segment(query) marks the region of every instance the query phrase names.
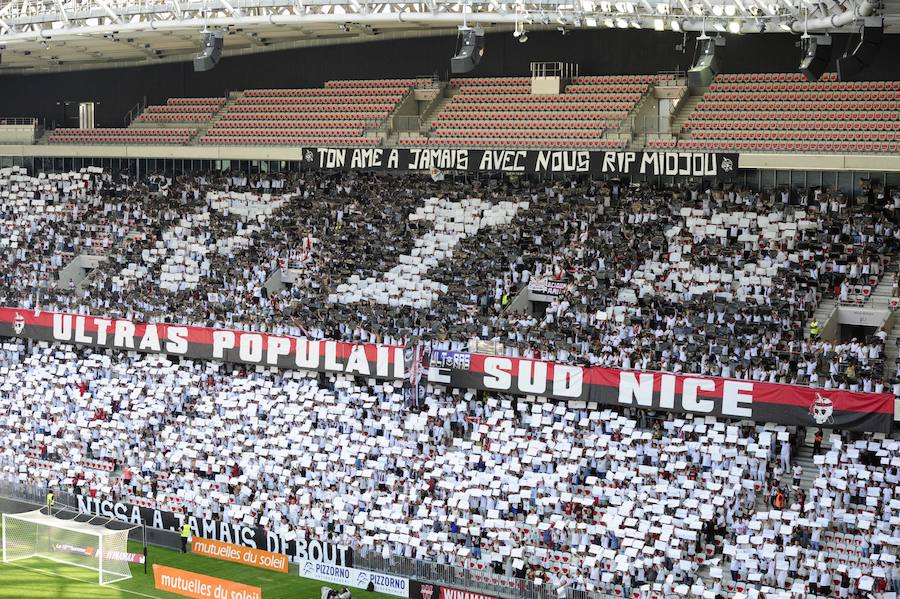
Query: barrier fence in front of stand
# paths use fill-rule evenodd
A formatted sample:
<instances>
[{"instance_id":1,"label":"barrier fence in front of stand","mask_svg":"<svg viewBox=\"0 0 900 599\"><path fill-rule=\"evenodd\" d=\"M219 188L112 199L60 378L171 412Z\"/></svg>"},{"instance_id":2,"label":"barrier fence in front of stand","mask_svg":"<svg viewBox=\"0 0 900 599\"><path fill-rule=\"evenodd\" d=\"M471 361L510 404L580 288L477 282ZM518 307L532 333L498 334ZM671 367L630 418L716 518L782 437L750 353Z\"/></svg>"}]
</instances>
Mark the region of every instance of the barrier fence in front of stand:
<instances>
[{"instance_id":1,"label":"barrier fence in front of stand","mask_svg":"<svg viewBox=\"0 0 900 599\"><path fill-rule=\"evenodd\" d=\"M622 599L614 594L573 589L560 589L554 586L496 573L487 568L483 570L399 556L384 557L372 551L357 551L354 555L353 568L401 577L426 583L449 587L504 599ZM36 506L43 506L46 502L47 488L45 484L0 479L0 496ZM179 546L179 534L175 532L147 527L147 539L151 544L176 550ZM67 492L55 493L54 511L68 512L73 515L78 513L77 496Z\"/></svg>"},{"instance_id":2,"label":"barrier fence in front of stand","mask_svg":"<svg viewBox=\"0 0 900 599\"><path fill-rule=\"evenodd\" d=\"M481 570L448 564L441 564L434 562L400 556L383 557L372 552L364 553L359 552L354 555L354 567L365 570L384 573L424 582L510 599L621 599L615 595L608 593L583 591L574 589L559 589L552 585L536 583L528 580L495 573L487 569Z\"/></svg>"}]
</instances>

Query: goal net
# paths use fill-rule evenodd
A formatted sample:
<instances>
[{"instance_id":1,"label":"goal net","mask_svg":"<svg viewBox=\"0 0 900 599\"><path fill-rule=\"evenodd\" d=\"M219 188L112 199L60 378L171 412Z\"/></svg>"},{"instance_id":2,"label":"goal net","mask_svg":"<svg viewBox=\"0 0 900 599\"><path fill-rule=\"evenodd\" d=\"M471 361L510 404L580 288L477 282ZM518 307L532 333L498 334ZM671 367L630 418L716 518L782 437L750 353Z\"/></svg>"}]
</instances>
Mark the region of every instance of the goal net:
<instances>
[{"instance_id":1,"label":"goal net","mask_svg":"<svg viewBox=\"0 0 900 599\"><path fill-rule=\"evenodd\" d=\"M128 529L114 530L99 525L56 518L37 510L25 513L2 515L2 556L4 563L36 557L83 568L97 572L100 585L132 578L129 563L125 561L127 554Z\"/></svg>"}]
</instances>

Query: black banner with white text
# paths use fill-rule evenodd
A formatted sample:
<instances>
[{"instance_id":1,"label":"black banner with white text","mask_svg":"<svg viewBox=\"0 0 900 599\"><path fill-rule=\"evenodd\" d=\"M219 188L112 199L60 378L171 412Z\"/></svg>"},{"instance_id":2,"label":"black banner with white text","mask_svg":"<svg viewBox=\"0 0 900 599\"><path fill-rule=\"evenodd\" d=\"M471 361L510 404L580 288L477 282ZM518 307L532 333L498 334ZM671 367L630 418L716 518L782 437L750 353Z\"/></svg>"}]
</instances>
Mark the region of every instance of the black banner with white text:
<instances>
[{"instance_id":1,"label":"black banner with white text","mask_svg":"<svg viewBox=\"0 0 900 599\"><path fill-rule=\"evenodd\" d=\"M733 178L738 166L738 155L733 153L562 150L523 150L388 148L303 148L301 161L307 168L331 170L360 170L408 172L415 171L438 173L445 171L462 171L476 173L503 172L513 174L587 174L600 177L680 176L725 179Z\"/></svg>"},{"instance_id":2,"label":"black banner with white text","mask_svg":"<svg viewBox=\"0 0 900 599\"><path fill-rule=\"evenodd\" d=\"M76 497L78 513L109 518L137 526L141 525L160 530L179 532L184 523L190 524L192 536L288 555L293 562L308 561L349 568L353 566L353 553L351 548L321 541L298 538L291 539L261 527L248 527L171 511L80 495Z\"/></svg>"}]
</instances>

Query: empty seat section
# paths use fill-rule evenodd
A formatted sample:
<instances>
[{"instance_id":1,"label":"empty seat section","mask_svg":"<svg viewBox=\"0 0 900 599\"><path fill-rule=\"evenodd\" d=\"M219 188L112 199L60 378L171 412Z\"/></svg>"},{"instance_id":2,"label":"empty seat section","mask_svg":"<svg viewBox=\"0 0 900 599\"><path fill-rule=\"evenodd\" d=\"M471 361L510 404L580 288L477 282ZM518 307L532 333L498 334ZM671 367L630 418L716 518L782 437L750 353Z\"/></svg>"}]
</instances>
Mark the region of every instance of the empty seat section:
<instances>
[{"instance_id":1,"label":"empty seat section","mask_svg":"<svg viewBox=\"0 0 900 599\"><path fill-rule=\"evenodd\" d=\"M838 82L835 73L828 73L818 82L808 82L800 73L782 74L730 74L717 76L685 123L678 148L686 150L705 149L743 151L873 153L897 152L900 141L900 81Z\"/></svg>"},{"instance_id":2,"label":"empty seat section","mask_svg":"<svg viewBox=\"0 0 900 599\"><path fill-rule=\"evenodd\" d=\"M222 98L170 98L165 105L150 105L137 117L136 122L179 122L202 123L210 121L225 104L226 100L223 96Z\"/></svg>"},{"instance_id":3,"label":"empty seat section","mask_svg":"<svg viewBox=\"0 0 900 599\"><path fill-rule=\"evenodd\" d=\"M604 138L604 131L619 127L654 82L654 76L617 76L613 77L579 77L572 80L559 95L535 95L531 93L531 79L527 77L462 79L451 80L450 88L455 94L434 121L428 139L400 139L401 145L500 147L524 148L530 147L601 148L625 147L625 140Z\"/></svg>"},{"instance_id":4,"label":"empty seat section","mask_svg":"<svg viewBox=\"0 0 900 599\"><path fill-rule=\"evenodd\" d=\"M374 128L386 119L409 92L416 80L364 80L328 81L323 88L303 89L269 89L247 90L231 105L226 108L201 139L201 143L233 145L379 145L380 139L373 133L366 134L366 128Z\"/></svg>"},{"instance_id":5,"label":"empty seat section","mask_svg":"<svg viewBox=\"0 0 900 599\"><path fill-rule=\"evenodd\" d=\"M183 128L98 128L94 129L60 128L51 132L48 137L48 143L87 144L187 144L198 130Z\"/></svg>"}]
</instances>

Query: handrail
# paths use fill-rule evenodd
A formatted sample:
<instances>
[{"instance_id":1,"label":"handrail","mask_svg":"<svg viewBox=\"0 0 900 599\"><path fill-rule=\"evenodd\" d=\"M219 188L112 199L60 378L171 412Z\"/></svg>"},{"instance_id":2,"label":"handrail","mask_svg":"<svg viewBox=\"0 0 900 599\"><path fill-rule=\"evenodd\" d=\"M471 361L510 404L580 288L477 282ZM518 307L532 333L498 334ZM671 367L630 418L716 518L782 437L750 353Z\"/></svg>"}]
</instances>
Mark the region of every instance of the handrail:
<instances>
[{"instance_id":1,"label":"handrail","mask_svg":"<svg viewBox=\"0 0 900 599\"><path fill-rule=\"evenodd\" d=\"M380 121L376 127L380 127L386 124L389 126L388 134L393 133L397 128L398 116L393 113L400 109L415 92L416 88L416 83L411 83L406 92L390 112Z\"/></svg>"},{"instance_id":2,"label":"handrail","mask_svg":"<svg viewBox=\"0 0 900 599\"><path fill-rule=\"evenodd\" d=\"M147 104L147 99L145 95L142 100L137 102L134 106L132 106L123 118L124 127L128 127L141 113L145 109Z\"/></svg>"},{"instance_id":3,"label":"handrail","mask_svg":"<svg viewBox=\"0 0 900 599\"><path fill-rule=\"evenodd\" d=\"M40 123L38 118L26 117L0 117L0 125L31 125L38 126Z\"/></svg>"},{"instance_id":4,"label":"handrail","mask_svg":"<svg viewBox=\"0 0 900 599\"><path fill-rule=\"evenodd\" d=\"M578 63L572 63L557 61L549 61L545 62L530 62L531 78L558 77L562 79L568 79L579 76L580 69Z\"/></svg>"}]
</instances>

